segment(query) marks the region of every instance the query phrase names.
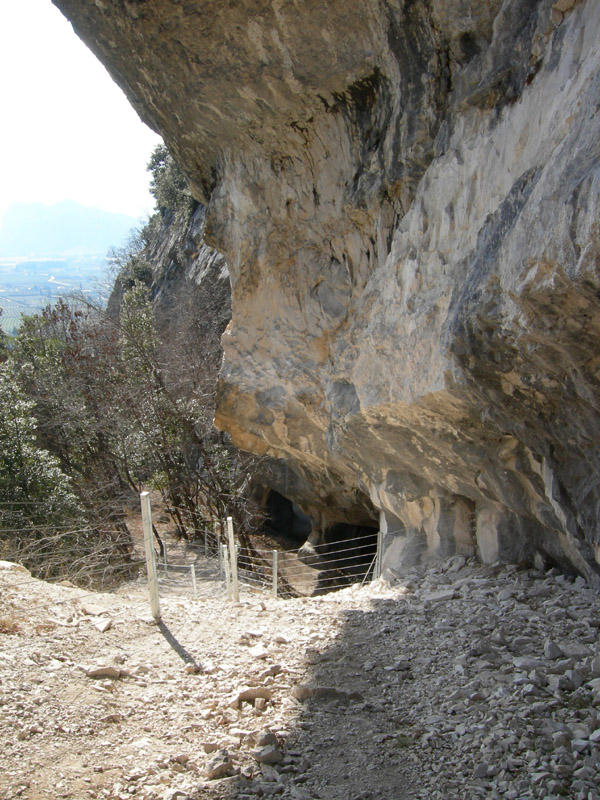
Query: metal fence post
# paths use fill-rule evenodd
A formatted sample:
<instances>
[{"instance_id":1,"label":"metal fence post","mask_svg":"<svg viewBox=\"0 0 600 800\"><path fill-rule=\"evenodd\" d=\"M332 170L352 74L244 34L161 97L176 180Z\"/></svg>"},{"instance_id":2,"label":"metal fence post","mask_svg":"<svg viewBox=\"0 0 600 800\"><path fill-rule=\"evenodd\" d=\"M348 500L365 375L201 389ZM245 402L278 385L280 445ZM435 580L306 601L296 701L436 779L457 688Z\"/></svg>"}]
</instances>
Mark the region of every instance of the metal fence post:
<instances>
[{"instance_id":1,"label":"metal fence post","mask_svg":"<svg viewBox=\"0 0 600 800\"><path fill-rule=\"evenodd\" d=\"M232 518L227 516L227 524L231 570L232 585L233 593L233 599L235 602L239 602L239 589L237 567L237 553L235 545L233 526Z\"/></svg>"},{"instance_id":2,"label":"metal fence post","mask_svg":"<svg viewBox=\"0 0 600 800\"><path fill-rule=\"evenodd\" d=\"M278 571L278 551L273 549L272 554L273 561L272 570L273 575L272 588L272 597L277 598Z\"/></svg>"},{"instance_id":3,"label":"metal fence post","mask_svg":"<svg viewBox=\"0 0 600 800\"><path fill-rule=\"evenodd\" d=\"M161 619L156 566L155 552L153 545L153 535L151 510L149 492L142 492L140 496L144 536L146 561L148 578L148 586L150 595L151 611L153 618L157 621Z\"/></svg>"}]
</instances>

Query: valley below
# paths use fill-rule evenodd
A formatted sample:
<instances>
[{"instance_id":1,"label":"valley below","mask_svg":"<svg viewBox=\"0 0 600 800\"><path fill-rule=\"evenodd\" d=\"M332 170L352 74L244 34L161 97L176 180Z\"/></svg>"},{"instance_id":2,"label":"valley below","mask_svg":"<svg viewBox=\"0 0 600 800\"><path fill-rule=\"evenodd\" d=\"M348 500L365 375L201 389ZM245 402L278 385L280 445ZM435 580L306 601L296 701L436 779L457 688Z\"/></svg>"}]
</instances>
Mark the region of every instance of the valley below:
<instances>
[{"instance_id":1,"label":"valley below","mask_svg":"<svg viewBox=\"0 0 600 800\"><path fill-rule=\"evenodd\" d=\"M6 333L14 333L19 327L22 314L32 314L38 312L47 305L55 303L58 299L76 295L104 305L110 289L107 273L107 264L104 256L85 254L73 254L75 255L38 259L23 257L0 257L0 307L3 311L0 322Z\"/></svg>"}]
</instances>

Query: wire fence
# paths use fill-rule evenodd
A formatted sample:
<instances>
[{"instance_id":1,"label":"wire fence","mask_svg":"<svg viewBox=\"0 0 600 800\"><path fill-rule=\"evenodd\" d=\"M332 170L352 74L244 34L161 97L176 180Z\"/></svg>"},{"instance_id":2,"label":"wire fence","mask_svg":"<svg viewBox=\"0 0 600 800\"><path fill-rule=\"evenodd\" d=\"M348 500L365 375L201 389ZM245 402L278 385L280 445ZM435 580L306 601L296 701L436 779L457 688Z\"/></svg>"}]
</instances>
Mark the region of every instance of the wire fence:
<instances>
[{"instance_id":1,"label":"wire fence","mask_svg":"<svg viewBox=\"0 0 600 800\"><path fill-rule=\"evenodd\" d=\"M216 533L206 530L200 543L181 542L174 546L167 545L163 540L162 551L157 559L156 570L158 586L161 593L190 596L195 599L202 595L222 593L224 589L224 577L221 561L220 542Z\"/></svg>"},{"instance_id":2,"label":"wire fence","mask_svg":"<svg viewBox=\"0 0 600 800\"><path fill-rule=\"evenodd\" d=\"M34 576L52 582L67 580L79 586L95 590L112 589L124 582L148 582L153 616L160 619L160 597L177 596L198 599L203 596L225 596L239 601L240 591L265 593L281 598L317 595L356 584L364 584L379 575L380 534L374 531L366 535L303 547L298 550L267 549L244 536L242 543L236 542L232 520L208 522L202 533L192 540L175 540L158 534L153 524L148 493L141 493L145 558L133 543L128 526L90 525L75 529L64 525L38 527L22 520L7 519L10 503L0 501L0 559L18 562L29 568Z\"/></svg>"},{"instance_id":3,"label":"wire fence","mask_svg":"<svg viewBox=\"0 0 600 800\"><path fill-rule=\"evenodd\" d=\"M279 551L242 548L236 548L238 580L249 588L261 591L270 591L275 597L280 593L278 569Z\"/></svg>"},{"instance_id":4,"label":"wire fence","mask_svg":"<svg viewBox=\"0 0 600 800\"><path fill-rule=\"evenodd\" d=\"M129 530L122 519L106 519L93 522L82 521L78 526L73 520L59 524L50 524L44 518L53 511L48 503L33 501L0 501L0 559L21 564L31 571L34 577L50 582L67 581L99 590L113 587L126 579L131 579L143 568L144 560L136 557Z\"/></svg>"},{"instance_id":5,"label":"wire fence","mask_svg":"<svg viewBox=\"0 0 600 800\"><path fill-rule=\"evenodd\" d=\"M284 551L240 548L237 559L240 581L256 588L268 589L276 596L288 597L309 594L318 594L359 583L364 584L375 576L377 564L377 534L372 534L315 546L313 550L303 552L302 547L298 550Z\"/></svg>"},{"instance_id":6,"label":"wire fence","mask_svg":"<svg viewBox=\"0 0 600 800\"><path fill-rule=\"evenodd\" d=\"M158 559L156 555L148 496L144 493L142 499L146 548L148 581L153 612L156 619L160 618L160 597L169 594L187 595L197 599L200 594L217 593L225 594L234 601L240 600L240 585L248 592L268 592L274 597L286 598L304 595L315 595L357 584L364 584L378 575L379 532L374 531L370 534L291 551L255 547L252 543L242 545L235 542L232 519L227 517L226 524L216 523L213 532L206 529L203 542L168 551L164 545Z\"/></svg>"},{"instance_id":7,"label":"wire fence","mask_svg":"<svg viewBox=\"0 0 600 800\"><path fill-rule=\"evenodd\" d=\"M212 548L208 556L203 546L186 546L184 555L176 555L171 551L156 560L156 578L160 594L179 594L196 598L202 594L226 593L235 600L236 584L251 592L265 592L274 597L286 598L324 593L356 584L363 585L375 577L377 564L376 537L368 536L358 538L354 545L310 558L311 563L305 563L298 551L269 550L235 545L233 560L230 547L211 536Z\"/></svg>"}]
</instances>

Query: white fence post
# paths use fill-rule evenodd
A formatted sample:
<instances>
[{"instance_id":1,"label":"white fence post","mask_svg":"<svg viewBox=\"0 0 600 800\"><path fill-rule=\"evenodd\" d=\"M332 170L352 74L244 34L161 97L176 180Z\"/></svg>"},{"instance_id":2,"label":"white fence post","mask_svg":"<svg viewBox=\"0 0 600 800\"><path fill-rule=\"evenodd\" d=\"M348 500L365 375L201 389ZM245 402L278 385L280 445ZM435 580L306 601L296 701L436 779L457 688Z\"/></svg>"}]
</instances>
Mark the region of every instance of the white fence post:
<instances>
[{"instance_id":1,"label":"white fence post","mask_svg":"<svg viewBox=\"0 0 600 800\"><path fill-rule=\"evenodd\" d=\"M222 577L224 576L224 572L223 565L224 561L223 556L223 545L218 541L217 547L219 572Z\"/></svg>"},{"instance_id":2,"label":"white fence post","mask_svg":"<svg viewBox=\"0 0 600 800\"><path fill-rule=\"evenodd\" d=\"M231 573L233 593L233 599L235 602L239 602L239 589L237 569L237 553L235 545L233 526L232 518L227 516L227 525L229 545L229 549L231 568Z\"/></svg>"},{"instance_id":3,"label":"white fence post","mask_svg":"<svg viewBox=\"0 0 600 800\"><path fill-rule=\"evenodd\" d=\"M204 529L204 554L205 558L208 558L209 554L208 539L208 532L206 526Z\"/></svg>"},{"instance_id":4,"label":"white fence post","mask_svg":"<svg viewBox=\"0 0 600 800\"><path fill-rule=\"evenodd\" d=\"M161 619L156 566L155 553L153 545L153 535L151 510L149 492L142 492L140 496L144 536L146 561L148 578L148 585L150 596L152 617L157 621Z\"/></svg>"},{"instance_id":5,"label":"white fence post","mask_svg":"<svg viewBox=\"0 0 600 800\"><path fill-rule=\"evenodd\" d=\"M381 577L382 570L383 550L383 544L384 530L387 530L387 524L384 511L380 509L379 517L380 519L379 524L379 528L377 536L377 544L376 559L374 571L374 579L377 579Z\"/></svg>"},{"instance_id":6,"label":"white fence post","mask_svg":"<svg viewBox=\"0 0 600 800\"><path fill-rule=\"evenodd\" d=\"M193 598L196 600L198 596L197 593L197 587L196 576L195 565L191 563L190 568L192 582L193 596Z\"/></svg>"},{"instance_id":7,"label":"white fence post","mask_svg":"<svg viewBox=\"0 0 600 800\"><path fill-rule=\"evenodd\" d=\"M273 549L272 554L273 560L272 571L273 575L272 590L272 594L274 598L277 598L278 569L278 551Z\"/></svg>"},{"instance_id":8,"label":"white fence post","mask_svg":"<svg viewBox=\"0 0 600 800\"><path fill-rule=\"evenodd\" d=\"M222 545L223 552L223 556L222 556L225 575L226 588L227 592L227 596L230 601L232 597L231 588L230 569L229 562L228 549L227 545Z\"/></svg>"}]
</instances>

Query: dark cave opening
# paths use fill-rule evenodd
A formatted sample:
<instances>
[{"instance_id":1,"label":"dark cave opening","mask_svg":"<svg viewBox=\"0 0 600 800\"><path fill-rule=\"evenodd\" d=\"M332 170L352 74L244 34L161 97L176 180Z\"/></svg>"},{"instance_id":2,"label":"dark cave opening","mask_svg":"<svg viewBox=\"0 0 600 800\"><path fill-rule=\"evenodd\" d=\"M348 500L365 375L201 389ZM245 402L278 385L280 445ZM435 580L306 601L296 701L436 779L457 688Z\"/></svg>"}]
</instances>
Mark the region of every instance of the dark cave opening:
<instances>
[{"instance_id":1,"label":"dark cave opening","mask_svg":"<svg viewBox=\"0 0 600 800\"><path fill-rule=\"evenodd\" d=\"M271 489L265 503L266 517L262 527L264 532L282 541L283 544L293 548L301 546L312 533L312 519L306 514L293 502L276 491Z\"/></svg>"},{"instance_id":2,"label":"dark cave opening","mask_svg":"<svg viewBox=\"0 0 600 800\"><path fill-rule=\"evenodd\" d=\"M314 546L317 557L316 565L324 561L348 575L364 576L376 557L378 540L378 527L339 522L326 529L322 536L321 541Z\"/></svg>"},{"instance_id":3,"label":"dark cave opening","mask_svg":"<svg viewBox=\"0 0 600 800\"><path fill-rule=\"evenodd\" d=\"M276 540L278 549L288 553L287 560L280 561L282 576L292 588L300 593L316 594L347 586L353 583L372 579L375 575L379 528L362 517L360 522L334 521L327 525L322 516L321 526L290 499L271 488L263 501L265 516L261 531Z\"/></svg>"}]
</instances>

